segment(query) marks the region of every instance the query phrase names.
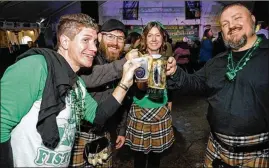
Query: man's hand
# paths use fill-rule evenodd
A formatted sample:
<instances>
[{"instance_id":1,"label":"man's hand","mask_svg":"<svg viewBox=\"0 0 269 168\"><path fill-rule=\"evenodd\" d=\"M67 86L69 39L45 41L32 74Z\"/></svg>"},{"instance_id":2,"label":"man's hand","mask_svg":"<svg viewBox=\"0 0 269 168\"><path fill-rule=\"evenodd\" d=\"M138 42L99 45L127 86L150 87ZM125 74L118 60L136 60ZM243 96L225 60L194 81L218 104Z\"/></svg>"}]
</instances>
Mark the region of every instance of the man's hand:
<instances>
[{"instance_id":1,"label":"man's hand","mask_svg":"<svg viewBox=\"0 0 269 168\"><path fill-rule=\"evenodd\" d=\"M166 75L168 76L173 75L176 71L177 67L175 58L173 57L169 57L167 63Z\"/></svg>"},{"instance_id":2,"label":"man's hand","mask_svg":"<svg viewBox=\"0 0 269 168\"><path fill-rule=\"evenodd\" d=\"M140 57L139 56L139 52L138 49L132 49L132 50L128 52L125 56L126 59L129 60L136 58Z\"/></svg>"},{"instance_id":3,"label":"man's hand","mask_svg":"<svg viewBox=\"0 0 269 168\"><path fill-rule=\"evenodd\" d=\"M122 78L120 82L128 87L132 86L133 82L134 73L135 69L136 69L141 66L141 63L140 63L136 61L133 61L129 60L124 64L123 69L123 73Z\"/></svg>"},{"instance_id":4,"label":"man's hand","mask_svg":"<svg viewBox=\"0 0 269 168\"><path fill-rule=\"evenodd\" d=\"M124 144L125 140L125 136L118 136L116 142L116 149L117 149L121 148Z\"/></svg>"}]
</instances>

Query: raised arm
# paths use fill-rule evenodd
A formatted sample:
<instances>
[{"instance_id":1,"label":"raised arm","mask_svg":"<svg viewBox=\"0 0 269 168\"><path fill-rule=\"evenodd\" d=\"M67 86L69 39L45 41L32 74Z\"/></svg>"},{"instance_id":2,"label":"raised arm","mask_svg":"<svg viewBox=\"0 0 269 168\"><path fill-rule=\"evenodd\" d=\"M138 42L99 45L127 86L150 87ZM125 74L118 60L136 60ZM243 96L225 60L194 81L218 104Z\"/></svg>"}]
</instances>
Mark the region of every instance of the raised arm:
<instances>
[{"instance_id":1,"label":"raised arm","mask_svg":"<svg viewBox=\"0 0 269 168\"><path fill-rule=\"evenodd\" d=\"M133 82L134 70L140 66L140 64L138 63L132 63L131 61L127 61L124 65L123 72L123 76L119 84L115 89L112 95L108 96L107 99L102 102L95 108L96 107L89 105L94 103L91 102L95 100L88 95L86 98L86 120L87 120L92 123L101 126L103 126L107 119L111 117L118 109L121 105L124 98L129 88L132 86Z\"/></svg>"},{"instance_id":2,"label":"raised arm","mask_svg":"<svg viewBox=\"0 0 269 168\"><path fill-rule=\"evenodd\" d=\"M87 88L94 88L100 86L104 84L121 78L123 73L123 65L127 62L125 61L130 60L138 57L138 50L136 49L134 49L132 50L126 54L125 58L121 59L122 60L117 60L107 64L101 65L94 65L91 71L90 71L86 74L81 74L80 76L83 80L85 83Z\"/></svg>"},{"instance_id":3,"label":"raised arm","mask_svg":"<svg viewBox=\"0 0 269 168\"><path fill-rule=\"evenodd\" d=\"M205 93L207 88L206 83L206 73L208 64L194 74L189 74L184 71L178 66L177 66L174 58L169 58L168 61L166 74L168 75L167 80L167 85L168 89L173 90L179 90L183 92L187 92L189 93L191 92L195 94L201 94Z\"/></svg>"},{"instance_id":4,"label":"raised arm","mask_svg":"<svg viewBox=\"0 0 269 168\"><path fill-rule=\"evenodd\" d=\"M126 58L122 58L124 59L114 61L111 63L106 64L102 65L94 65L92 69L89 74L83 74L79 76L84 80L85 83L87 88L94 88L102 85L109 82L113 81L122 77L123 66L126 61L127 61Z\"/></svg>"}]
</instances>

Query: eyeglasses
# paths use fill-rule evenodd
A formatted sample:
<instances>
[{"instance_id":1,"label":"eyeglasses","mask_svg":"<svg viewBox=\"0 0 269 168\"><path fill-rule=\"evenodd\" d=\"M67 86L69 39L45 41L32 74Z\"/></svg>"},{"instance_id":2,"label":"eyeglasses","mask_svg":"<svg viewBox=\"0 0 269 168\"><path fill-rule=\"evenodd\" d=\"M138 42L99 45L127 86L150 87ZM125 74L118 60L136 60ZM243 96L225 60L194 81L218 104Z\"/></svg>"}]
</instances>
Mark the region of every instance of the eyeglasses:
<instances>
[{"instance_id":1,"label":"eyeglasses","mask_svg":"<svg viewBox=\"0 0 269 168\"><path fill-rule=\"evenodd\" d=\"M101 34L106 35L107 40L112 41L114 41L117 37L118 42L123 43L124 43L125 39L125 38L121 36L117 36L109 33L103 33Z\"/></svg>"}]
</instances>

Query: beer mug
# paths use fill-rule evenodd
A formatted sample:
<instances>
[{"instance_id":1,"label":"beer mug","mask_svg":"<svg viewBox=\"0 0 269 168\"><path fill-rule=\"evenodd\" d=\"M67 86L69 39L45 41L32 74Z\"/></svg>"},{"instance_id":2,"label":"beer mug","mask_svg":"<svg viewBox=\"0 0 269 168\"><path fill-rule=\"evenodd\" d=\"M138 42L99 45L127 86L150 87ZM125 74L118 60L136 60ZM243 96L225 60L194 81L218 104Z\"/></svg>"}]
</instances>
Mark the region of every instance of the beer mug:
<instances>
[{"instance_id":1,"label":"beer mug","mask_svg":"<svg viewBox=\"0 0 269 168\"><path fill-rule=\"evenodd\" d=\"M135 70L135 76L137 81L143 82L148 80L150 68L150 62L151 62L150 60L151 58L145 55L146 56L142 56L138 58L134 58L133 60L134 62L138 62L142 65L140 67Z\"/></svg>"},{"instance_id":2,"label":"beer mug","mask_svg":"<svg viewBox=\"0 0 269 168\"><path fill-rule=\"evenodd\" d=\"M159 54L153 54L152 57L151 69L150 70L148 82L148 87L156 89L165 89L166 87L166 72L167 58Z\"/></svg>"}]
</instances>

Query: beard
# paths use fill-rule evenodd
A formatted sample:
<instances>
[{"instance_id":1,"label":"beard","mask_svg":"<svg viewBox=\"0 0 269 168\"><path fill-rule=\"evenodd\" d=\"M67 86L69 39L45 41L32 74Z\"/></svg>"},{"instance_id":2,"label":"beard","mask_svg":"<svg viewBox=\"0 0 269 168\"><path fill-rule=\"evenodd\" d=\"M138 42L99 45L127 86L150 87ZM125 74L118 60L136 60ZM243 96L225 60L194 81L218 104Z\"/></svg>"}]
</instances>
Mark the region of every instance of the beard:
<instances>
[{"instance_id":1,"label":"beard","mask_svg":"<svg viewBox=\"0 0 269 168\"><path fill-rule=\"evenodd\" d=\"M108 62L112 62L119 59L123 51L123 47L121 50L120 47L117 45L106 44L108 45L106 46L103 41L103 39L100 43L99 47L100 51L104 54L103 55ZM112 52L108 50L108 47L113 47L119 50L120 51L114 52Z\"/></svg>"},{"instance_id":2,"label":"beard","mask_svg":"<svg viewBox=\"0 0 269 168\"><path fill-rule=\"evenodd\" d=\"M247 41L247 37L245 33L239 40L232 39L230 40L224 40L225 46L228 48L235 49L233 50L238 50L246 45Z\"/></svg>"}]
</instances>

